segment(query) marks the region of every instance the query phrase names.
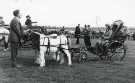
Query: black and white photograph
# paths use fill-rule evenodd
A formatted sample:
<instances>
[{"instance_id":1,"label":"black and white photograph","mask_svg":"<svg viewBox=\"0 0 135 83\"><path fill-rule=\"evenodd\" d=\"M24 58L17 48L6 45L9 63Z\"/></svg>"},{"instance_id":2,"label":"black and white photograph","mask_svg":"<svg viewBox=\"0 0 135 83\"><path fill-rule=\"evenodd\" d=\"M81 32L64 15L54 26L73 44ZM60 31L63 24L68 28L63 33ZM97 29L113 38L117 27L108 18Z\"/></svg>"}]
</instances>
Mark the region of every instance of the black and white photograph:
<instances>
[{"instance_id":1,"label":"black and white photograph","mask_svg":"<svg viewBox=\"0 0 135 83\"><path fill-rule=\"evenodd\" d=\"M135 9L134 0L0 0L0 63L0 83L135 83L135 20Z\"/></svg>"}]
</instances>

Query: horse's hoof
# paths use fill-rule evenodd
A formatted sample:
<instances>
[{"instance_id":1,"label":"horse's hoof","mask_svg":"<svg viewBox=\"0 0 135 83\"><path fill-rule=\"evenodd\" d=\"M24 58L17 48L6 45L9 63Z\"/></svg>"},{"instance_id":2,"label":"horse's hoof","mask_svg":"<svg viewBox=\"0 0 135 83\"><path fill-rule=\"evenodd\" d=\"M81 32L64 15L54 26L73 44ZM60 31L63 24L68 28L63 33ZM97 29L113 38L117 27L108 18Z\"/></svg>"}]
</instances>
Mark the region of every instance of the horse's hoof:
<instances>
[{"instance_id":1,"label":"horse's hoof","mask_svg":"<svg viewBox=\"0 0 135 83\"><path fill-rule=\"evenodd\" d=\"M38 67L38 69L42 71L44 68L42 67Z\"/></svg>"},{"instance_id":2,"label":"horse's hoof","mask_svg":"<svg viewBox=\"0 0 135 83\"><path fill-rule=\"evenodd\" d=\"M67 65L71 67L72 65L73 64L69 64Z\"/></svg>"},{"instance_id":3,"label":"horse's hoof","mask_svg":"<svg viewBox=\"0 0 135 83\"><path fill-rule=\"evenodd\" d=\"M8 50L9 49L5 49L3 50L4 52Z\"/></svg>"},{"instance_id":4,"label":"horse's hoof","mask_svg":"<svg viewBox=\"0 0 135 83\"><path fill-rule=\"evenodd\" d=\"M2 56L6 56L6 54L4 53L2 53Z\"/></svg>"},{"instance_id":5,"label":"horse's hoof","mask_svg":"<svg viewBox=\"0 0 135 83\"><path fill-rule=\"evenodd\" d=\"M34 66L40 66L40 64L39 64L35 62L34 61Z\"/></svg>"},{"instance_id":6,"label":"horse's hoof","mask_svg":"<svg viewBox=\"0 0 135 83\"><path fill-rule=\"evenodd\" d=\"M37 64L40 65L39 61L37 60L33 62L35 63L33 64Z\"/></svg>"},{"instance_id":7,"label":"horse's hoof","mask_svg":"<svg viewBox=\"0 0 135 83\"><path fill-rule=\"evenodd\" d=\"M40 64L40 66L41 68L45 66L44 64Z\"/></svg>"},{"instance_id":8,"label":"horse's hoof","mask_svg":"<svg viewBox=\"0 0 135 83\"><path fill-rule=\"evenodd\" d=\"M41 66L40 64L40 68L43 68L45 66Z\"/></svg>"},{"instance_id":9,"label":"horse's hoof","mask_svg":"<svg viewBox=\"0 0 135 83\"><path fill-rule=\"evenodd\" d=\"M72 68L75 66L71 64L72 65L67 65Z\"/></svg>"},{"instance_id":10,"label":"horse's hoof","mask_svg":"<svg viewBox=\"0 0 135 83\"><path fill-rule=\"evenodd\" d=\"M64 61L60 61L59 64L64 64Z\"/></svg>"},{"instance_id":11,"label":"horse's hoof","mask_svg":"<svg viewBox=\"0 0 135 83\"><path fill-rule=\"evenodd\" d=\"M61 65L65 63L63 62L58 63Z\"/></svg>"}]
</instances>

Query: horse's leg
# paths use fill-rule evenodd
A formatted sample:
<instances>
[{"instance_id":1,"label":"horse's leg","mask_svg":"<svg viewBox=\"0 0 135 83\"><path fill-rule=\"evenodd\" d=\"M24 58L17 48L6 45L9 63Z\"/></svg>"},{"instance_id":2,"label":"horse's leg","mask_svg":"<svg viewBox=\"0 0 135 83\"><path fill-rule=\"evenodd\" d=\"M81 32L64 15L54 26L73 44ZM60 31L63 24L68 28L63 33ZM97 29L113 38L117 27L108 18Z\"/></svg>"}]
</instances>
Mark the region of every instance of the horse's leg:
<instances>
[{"instance_id":1,"label":"horse's leg","mask_svg":"<svg viewBox=\"0 0 135 83\"><path fill-rule=\"evenodd\" d=\"M60 64L63 64L64 62L64 57L65 56L61 55Z\"/></svg>"},{"instance_id":2,"label":"horse's leg","mask_svg":"<svg viewBox=\"0 0 135 83\"><path fill-rule=\"evenodd\" d=\"M4 51L7 51L8 47L8 36L4 36L4 40L3 38L4 42Z\"/></svg>"},{"instance_id":3,"label":"horse's leg","mask_svg":"<svg viewBox=\"0 0 135 83\"><path fill-rule=\"evenodd\" d=\"M64 56L62 52L61 54L60 50L57 56L57 60L61 61L60 62L60 64L63 64L64 62Z\"/></svg>"},{"instance_id":4,"label":"horse's leg","mask_svg":"<svg viewBox=\"0 0 135 83\"><path fill-rule=\"evenodd\" d=\"M69 51L70 50L64 49L63 50L67 56L68 60L68 65L71 66L71 64L72 66L71 55Z\"/></svg>"},{"instance_id":5,"label":"horse's leg","mask_svg":"<svg viewBox=\"0 0 135 83\"><path fill-rule=\"evenodd\" d=\"M36 49L34 49L35 55L36 58L34 63L40 64L39 63L38 59L39 53L40 52Z\"/></svg>"},{"instance_id":6,"label":"horse's leg","mask_svg":"<svg viewBox=\"0 0 135 83\"><path fill-rule=\"evenodd\" d=\"M45 65L45 59L44 55L46 48L42 46L40 46L40 50L36 59L36 63L40 65L40 67L46 66Z\"/></svg>"},{"instance_id":7,"label":"horse's leg","mask_svg":"<svg viewBox=\"0 0 135 83\"><path fill-rule=\"evenodd\" d=\"M46 51L46 47L42 46L40 48L40 55L39 55L41 60L40 67L42 67L46 65L45 59L45 55L44 55Z\"/></svg>"},{"instance_id":8,"label":"horse's leg","mask_svg":"<svg viewBox=\"0 0 135 83\"><path fill-rule=\"evenodd\" d=\"M5 38L6 46L5 48L8 49L8 36L6 34Z\"/></svg>"},{"instance_id":9,"label":"horse's leg","mask_svg":"<svg viewBox=\"0 0 135 83\"><path fill-rule=\"evenodd\" d=\"M56 54L56 60L57 62L60 61L60 52L58 51L54 54Z\"/></svg>"},{"instance_id":10,"label":"horse's leg","mask_svg":"<svg viewBox=\"0 0 135 83\"><path fill-rule=\"evenodd\" d=\"M41 60L40 67L41 67L45 66L46 62L45 64L44 52L45 51L40 51L40 56Z\"/></svg>"}]
</instances>

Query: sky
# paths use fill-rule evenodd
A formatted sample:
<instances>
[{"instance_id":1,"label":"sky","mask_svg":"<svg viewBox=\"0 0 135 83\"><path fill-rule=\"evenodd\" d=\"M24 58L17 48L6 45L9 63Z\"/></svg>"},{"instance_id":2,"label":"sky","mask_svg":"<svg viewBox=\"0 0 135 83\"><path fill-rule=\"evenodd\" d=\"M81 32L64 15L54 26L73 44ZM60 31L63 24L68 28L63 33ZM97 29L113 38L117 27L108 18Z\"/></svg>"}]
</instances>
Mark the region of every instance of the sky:
<instances>
[{"instance_id":1,"label":"sky","mask_svg":"<svg viewBox=\"0 0 135 83\"><path fill-rule=\"evenodd\" d=\"M13 17L12 12L16 9L20 9L21 11L22 17L21 21L23 25L26 19L26 15L30 15L33 21L37 21L38 23L38 25L42 25L61 26L76 26L77 24L81 24L82 27L84 24L88 24L92 26L103 26L107 23L109 23L109 24L116 20L123 20L126 26L135 26L135 21L134 23L135 17L135 4L134 6L135 0L0 0L1 3L0 8L1 11L0 16L3 16L6 23L9 24L10 22Z\"/></svg>"}]
</instances>

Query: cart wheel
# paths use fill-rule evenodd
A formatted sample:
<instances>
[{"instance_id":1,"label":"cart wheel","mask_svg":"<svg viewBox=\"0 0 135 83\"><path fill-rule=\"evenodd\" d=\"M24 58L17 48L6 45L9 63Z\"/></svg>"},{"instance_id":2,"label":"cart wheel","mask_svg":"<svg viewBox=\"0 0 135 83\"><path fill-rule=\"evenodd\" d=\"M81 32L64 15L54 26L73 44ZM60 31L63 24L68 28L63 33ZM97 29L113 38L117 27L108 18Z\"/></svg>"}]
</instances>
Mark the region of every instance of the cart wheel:
<instances>
[{"instance_id":1,"label":"cart wheel","mask_svg":"<svg viewBox=\"0 0 135 83\"><path fill-rule=\"evenodd\" d=\"M116 60L117 60L121 61L125 59L123 58L125 58L127 49L125 45L121 45L123 46L113 49L109 49L108 53L107 53L109 61L110 60L113 60L111 59Z\"/></svg>"}]
</instances>

